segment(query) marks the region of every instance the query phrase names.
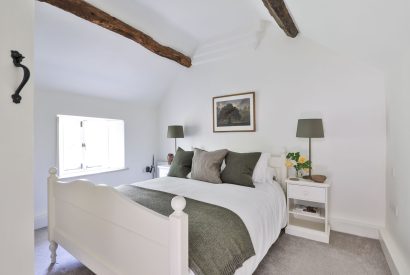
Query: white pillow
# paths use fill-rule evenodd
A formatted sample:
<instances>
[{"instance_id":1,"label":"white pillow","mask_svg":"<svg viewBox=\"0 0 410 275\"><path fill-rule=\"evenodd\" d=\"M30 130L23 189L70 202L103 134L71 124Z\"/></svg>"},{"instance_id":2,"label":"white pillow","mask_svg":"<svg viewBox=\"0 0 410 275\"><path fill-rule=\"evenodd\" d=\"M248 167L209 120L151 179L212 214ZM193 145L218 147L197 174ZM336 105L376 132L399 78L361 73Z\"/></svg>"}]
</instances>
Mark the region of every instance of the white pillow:
<instances>
[{"instance_id":1,"label":"white pillow","mask_svg":"<svg viewBox=\"0 0 410 275\"><path fill-rule=\"evenodd\" d=\"M225 159L224 159L221 165L221 172L225 169L226 165Z\"/></svg>"},{"instance_id":2,"label":"white pillow","mask_svg":"<svg viewBox=\"0 0 410 275\"><path fill-rule=\"evenodd\" d=\"M277 180L276 169L272 167L271 167L268 165L266 170L265 177L266 182L270 182L271 183L272 181L276 181Z\"/></svg>"},{"instance_id":3,"label":"white pillow","mask_svg":"<svg viewBox=\"0 0 410 275\"><path fill-rule=\"evenodd\" d=\"M252 179L253 183L263 183L265 180L267 176L268 175L266 175L270 157L271 157L271 154L269 153L262 153L255 167L253 172Z\"/></svg>"}]
</instances>

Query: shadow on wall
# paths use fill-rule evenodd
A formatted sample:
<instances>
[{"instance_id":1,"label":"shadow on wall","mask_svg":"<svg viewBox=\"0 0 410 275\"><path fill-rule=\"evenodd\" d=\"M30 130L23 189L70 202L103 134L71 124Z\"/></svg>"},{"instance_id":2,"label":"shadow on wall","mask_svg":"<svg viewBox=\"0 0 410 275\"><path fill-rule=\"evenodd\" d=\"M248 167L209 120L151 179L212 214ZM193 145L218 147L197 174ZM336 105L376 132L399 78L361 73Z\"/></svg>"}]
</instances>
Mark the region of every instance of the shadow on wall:
<instances>
[{"instance_id":1,"label":"shadow on wall","mask_svg":"<svg viewBox=\"0 0 410 275\"><path fill-rule=\"evenodd\" d=\"M184 126L185 130L186 137L187 136L193 136L198 134L199 132L200 127L197 125L186 125L188 126Z\"/></svg>"}]
</instances>

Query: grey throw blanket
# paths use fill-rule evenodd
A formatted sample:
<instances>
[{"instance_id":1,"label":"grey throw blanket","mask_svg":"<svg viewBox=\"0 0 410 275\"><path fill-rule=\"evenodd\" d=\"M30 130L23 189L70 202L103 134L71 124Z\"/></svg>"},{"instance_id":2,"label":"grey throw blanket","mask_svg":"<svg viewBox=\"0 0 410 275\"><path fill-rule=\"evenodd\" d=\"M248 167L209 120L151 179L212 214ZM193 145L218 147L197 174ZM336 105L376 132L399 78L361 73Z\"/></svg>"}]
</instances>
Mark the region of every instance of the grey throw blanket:
<instances>
[{"instance_id":1,"label":"grey throw blanket","mask_svg":"<svg viewBox=\"0 0 410 275\"><path fill-rule=\"evenodd\" d=\"M248 230L238 215L231 211L225 208L191 199L186 198L187 205L183 212L188 213L189 227L189 268L197 275L223 275L234 274L237 269L249 258L255 254ZM172 215L171 200L175 195L163 192L143 188L130 185L124 185L117 188L119 191L134 201L156 212L166 216Z\"/></svg>"}]
</instances>

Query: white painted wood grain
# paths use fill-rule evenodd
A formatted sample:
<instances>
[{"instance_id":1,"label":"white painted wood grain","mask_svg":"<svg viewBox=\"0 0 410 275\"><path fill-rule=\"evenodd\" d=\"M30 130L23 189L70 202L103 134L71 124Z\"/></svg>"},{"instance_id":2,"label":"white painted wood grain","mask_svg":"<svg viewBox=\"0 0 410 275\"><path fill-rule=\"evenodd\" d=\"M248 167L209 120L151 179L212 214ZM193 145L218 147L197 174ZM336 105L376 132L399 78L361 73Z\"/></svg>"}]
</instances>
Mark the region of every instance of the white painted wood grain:
<instances>
[{"instance_id":1,"label":"white painted wood grain","mask_svg":"<svg viewBox=\"0 0 410 275\"><path fill-rule=\"evenodd\" d=\"M66 183L59 181L56 175L57 169L51 168L48 182L49 192L49 242L55 242L62 246L85 265L98 274L179 274L183 275L188 274L188 215L183 212L186 200L182 197L173 198L172 206L175 211L170 217L165 217L132 201L111 187L104 185L96 185L88 181L80 180Z\"/></svg>"}]
</instances>

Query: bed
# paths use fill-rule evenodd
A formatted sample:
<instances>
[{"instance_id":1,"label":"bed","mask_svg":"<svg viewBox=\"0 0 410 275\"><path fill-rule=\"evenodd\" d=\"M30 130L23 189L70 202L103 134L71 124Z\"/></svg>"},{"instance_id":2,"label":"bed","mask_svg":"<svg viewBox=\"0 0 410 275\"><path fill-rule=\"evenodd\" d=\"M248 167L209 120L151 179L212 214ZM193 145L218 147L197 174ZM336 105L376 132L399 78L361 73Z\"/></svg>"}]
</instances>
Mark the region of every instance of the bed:
<instances>
[{"instance_id":1,"label":"bed","mask_svg":"<svg viewBox=\"0 0 410 275\"><path fill-rule=\"evenodd\" d=\"M272 244L276 241L282 228L286 226L286 203L283 188L288 171L284 165L284 156L272 156L269 161L269 165L275 172L276 180L271 179L255 184L255 188L251 188L229 184L212 184L194 180L166 177L132 184L137 187L169 193L176 195L171 201L173 212L168 218L131 200L115 188L104 185L97 185L84 180L69 182L59 182L56 168L51 168L48 180L49 218L49 238L52 263L56 262L56 250L59 244L96 274L132 274L153 275L160 274L182 275L195 274L188 268L188 216L184 211L186 203L185 198L196 200L215 205L231 210L241 218L249 233L256 254L246 260L240 268L236 270L235 275L248 275L254 272Z\"/></svg>"}]
</instances>

